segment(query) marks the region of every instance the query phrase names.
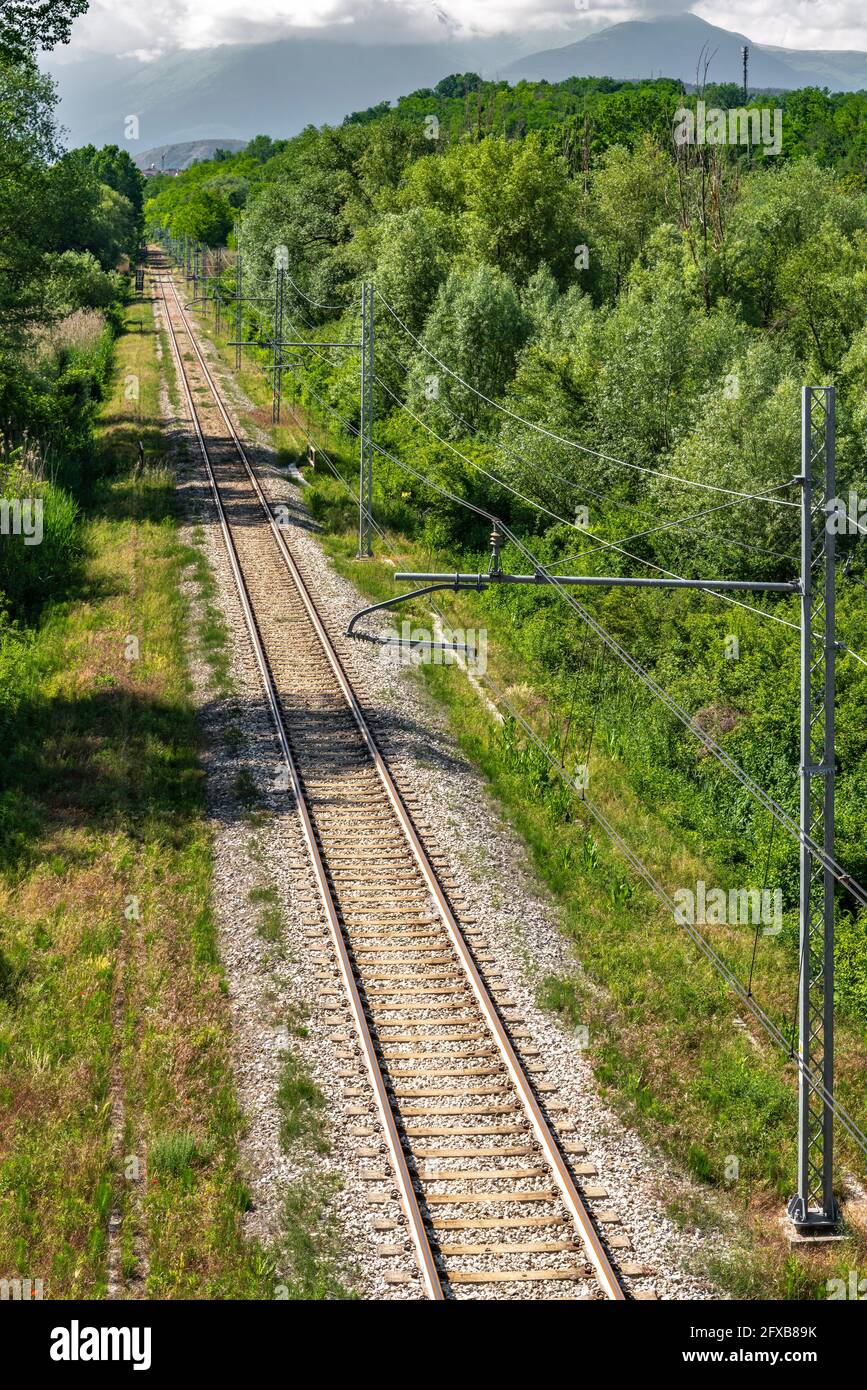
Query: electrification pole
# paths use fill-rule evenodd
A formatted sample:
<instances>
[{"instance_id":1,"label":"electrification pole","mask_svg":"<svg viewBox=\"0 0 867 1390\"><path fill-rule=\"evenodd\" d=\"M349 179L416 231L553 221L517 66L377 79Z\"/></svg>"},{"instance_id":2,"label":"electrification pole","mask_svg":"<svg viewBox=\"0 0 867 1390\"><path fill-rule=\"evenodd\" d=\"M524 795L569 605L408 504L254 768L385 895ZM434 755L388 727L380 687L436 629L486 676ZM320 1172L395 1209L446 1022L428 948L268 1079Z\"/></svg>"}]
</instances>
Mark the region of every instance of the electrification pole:
<instances>
[{"instance_id":1,"label":"electrification pole","mask_svg":"<svg viewBox=\"0 0 867 1390\"><path fill-rule=\"evenodd\" d=\"M201 253L201 269L202 291L199 297L201 301L203 314L207 316L207 307L209 295L210 275L211 265L209 259L209 251L207 247L203 245Z\"/></svg>"},{"instance_id":2,"label":"electrification pole","mask_svg":"<svg viewBox=\"0 0 867 1390\"><path fill-rule=\"evenodd\" d=\"M361 329L361 400L359 442L359 541L358 558L366 558L372 556L372 485L373 463L373 402L374 380L374 286L366 282L362 286Z\"/></svg>"},{"instance_id":3,"label":"electrification pole","mask_svg":"<svg viewBox=\"0 0 867 1390\"><path fill-rule=\"evenodd\" d=\"M215 315L215 333L219 336L221 325L221 287L222 265L222 248L218 247L214 253L214 282L215 286L214 293Z\"/></svg>"},{"instance_id":4,"label":"electrification pole","mask_svg":"<svg viewBox=\"0 0 867 1390\"><path fill-rule=\"evenodd\" d=\"M835 387L803 387L802 398L801 615L801 723L800 828L829 855L834 856L835 696L835 537L828 509L835 495ZM799 1117L797 1192L788 1205L789 1215L797 1226L818 1227L834 1225L839 1217L833 1193L834 972L834 877L802 842L800 852Z\"/></svg>"},{"instance_id":5,"label":"electrification pole","mask_svg":"<svg viewBox=\"0 0 867 1390\"><path fill-rule=\"evenodd\" d=\"M274 352L272 410L272 423L279 423L281 416L283 349L284 295L286 267L278 256L275 275L274 337L273 344Z\"/></svg>"},{"instance_id":6,"label":"electrification pole","mask_svg":"<svg viewBox=\"0 0 867 1390\"><path fill-rule=\"evenodd\" d=\"M746 106L748 99L748 75L749 53L749 45L744 45L741 49L742 62L743 66L743 101Z\"/></svg>"},{"instance_id":7,"label":"electrification pole","mask_svg":"<svg viewBox=\"0 0 867 1390\"><path fill-rule=\"evenodd\" d=\"M362 355L361 463L362 471L362 488L360 534L361 554L370 555L372 525L370 515L373 443L372 436L373 376L373 287L365 283L362 294L362 327L361 340L329 340L317 338L310 341L284 337L285 301L285 281L288 276L288 248L279 245L275 250L275 284L273 301L273 336L269 339L256 338L249 341L242 340L242 303L263 303L271 297L245 299L242 292L243 282L242 256L239 249L236 260L235 317L236 335L227 344L236 348L236 370L241 367L241 350L245 345L259 349L266 345L271 346L273 379L272 400L272 423L279 423L281 416L282 388L282 374L287 365L285 352L306 348L315 349L318 353L333 348L360 350Z\"/></svg>"},{"instance_id":8,"label":"electrification pole","mask_svg":"<svg viewBox=\"0 0 867 1390\"><path fill-rule=\"evenodd\" d=\"M235 370L240 372L241 364L241 340L242 318L243 279L242 254L240 250L236 250L235 279Z\"/></svg>"}]
</instances>

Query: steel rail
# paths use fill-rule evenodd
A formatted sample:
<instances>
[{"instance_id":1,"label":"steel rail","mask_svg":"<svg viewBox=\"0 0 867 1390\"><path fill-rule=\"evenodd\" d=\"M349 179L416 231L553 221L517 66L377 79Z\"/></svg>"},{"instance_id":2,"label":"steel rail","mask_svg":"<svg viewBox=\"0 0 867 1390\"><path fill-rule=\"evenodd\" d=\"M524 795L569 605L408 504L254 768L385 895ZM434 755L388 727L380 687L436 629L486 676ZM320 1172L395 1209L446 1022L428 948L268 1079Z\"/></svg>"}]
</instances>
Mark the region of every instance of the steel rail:
<instances>
[{"instance_id":1,"label":"steel rail","mask_svg":"<svg viewBox=\"0 0 867 1390\"><path fill-rule=\"evenodd\" d=\"M225 546L238 592L284 762L288 771L319 893L325 913L383 1127L427 1294L431 1300L444 1301L445 1295L433 1251L430 1244L381 1070L339 922L335 905L307 806L301 782L289 744L279 702L223 505L181 356L162 281L160 281L169 336L176 367L209 481ZM212 379L205 369L214 398L227 419ZM197 345L187 326L188 337L204 367ZM175 286L171 281L179 311L185 317Z\"/></svg>"},{"instance_id":2,"label":"steel rail","mask_svg":"<svg viewBox=\"0 0 867 1390\"><path fill-rule=\"evenodd\" d=\"M376 769L389 800L447 932L531 1126L547 1160L565 1206L582 1240L605 1297L619 1302L626 1296L572 1177L558 1143L542 1111L494 1003L482 979L436 873L371 732L349 680L296 563L287 546L259 482L183 310L173 279L168 277L191 344L225 424L268 521L282 557L296 585L306 611ZM409 1183L414 1203L416 1193ZM344 941L338 927L341 946ZM401 1147L401 1161L406 1162Z\"/></svg>"}]
</instances>

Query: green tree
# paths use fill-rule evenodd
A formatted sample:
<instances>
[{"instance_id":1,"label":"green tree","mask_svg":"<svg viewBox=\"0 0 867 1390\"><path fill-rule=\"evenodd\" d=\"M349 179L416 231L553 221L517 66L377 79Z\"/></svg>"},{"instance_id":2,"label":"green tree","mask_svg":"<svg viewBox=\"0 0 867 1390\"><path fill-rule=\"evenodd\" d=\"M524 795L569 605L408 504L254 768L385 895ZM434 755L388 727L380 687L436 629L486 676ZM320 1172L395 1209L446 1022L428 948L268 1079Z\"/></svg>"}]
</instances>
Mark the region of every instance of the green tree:
<instances>
[{"instance_id":1,"label":"green tree","mask_svg":"<svg viewBox=\"0 0 867 1390\"><path fill-rule=\"evenodd\" d=\"M180 235L184 235L212 247L224 245L234 220L234 210L225 194L218 190L207 186L198 189L179 209L173 221L173 230Z\"/></svg>"},{"instance_id":2,"label":"green tree","mask_svg":"<svg viewBox=\"0 0 867 1390\"><path fill-rule=\"evenodd\" d=\"M121 289L119 277L114 271L105 272L93 252L66 251L51 259L49 275L45 290L45 299L53 314L60 316L68 314L79 308L107 309L120 298Z\"/></svg>"},{"instance_id":3,"label":"green tree","mask_svg":"<svg viewBox=\"0 0 867 1390\"><path fill-rule=\"evenodd\" d=\"M517 355L527 336L529 324L513 282L499 269L481 263L466 273L452 270L441 287L425 326L422 341L432 357L421 351L416 355L410 379L410 403L420 411L428 404L430 416L439 430L453 438L467 432L455 413L472 429L489 420L489 412L479 397L468 391L436 363L435 358L493 400L503 395L514 373Z\"/></svg>"},{"instance_id":4,"label":"green tree","mask_svg":"<svg viewBox=\"0 0 867 1390\"><path fill-rule=\"evenodd\" d=\"M371 127L367 142L359 160L361 179L367 197L383 211L395 204L394 194L401 184L407 167L430 147L421 126L411 126L391 114Z\"/></svg>"},{"instance_id":5,"label":"green tree","mask_svg":"<svg viewBox=\"0 0 867 1390\"><path fill-rule=\"evenodd\" d=\"M532 134L522 141L488 139L473 150L473 156L468 162L466 192L468 247L473 259L489 261L519 282L526 279L544 262L560 280L575 274L575 248L583 239L580 232L577 201L565 162L552 150L545 147L539 135Z\"/></svg>"},{"instance_id":6,"label":"green tree","mask_svg":"<svg viewBox=\"0 0 867 1390\"><path fill-rule=\"evenodd\" d=\"M418 333L421 329L448 268L452 240L449 222L441 213L414 208L404 213L385 215L378 224L375 277L377 287L412 331Z\"/></svg>"},{"instance_id":7,"label":"green tree","mask_svg":"<svg viewBox=\"0 0 867 1390\"><path fill-rule=\"evenodd\" d=\"M274 140L269 136L260 134L252 138L247 144L243 152L244 156L253 160L258 163L263 164L275 157L286 146L287 142L283 140Z\"/></svg>"},{"instance_id":8,"label":"green tree","mask_svg":"<svg viewBox=\"0 0 867 1390\"><path fill-rule=\"evenodd\" d=\"M74 19L88 10L88 0L3 0L0 4L0 57L17 61L32 56L37 49L52 49L58 44L68 44Z\"/></svg>"},{"instance_id":9,"label":"green tree","mask_svg":"<svg viewBox=\"0 0 867 1390\"><path fill-rule=\"evenodd\" d=\"M483 85L482 80L477 73L468 72L463 74L453 74L439 81L434 89L437 96L445 98L461 98L480 89Z\"/></svg>"},{"instance_id":10,"label":"green tree","mask_svg":"<svg viewBox=\"0 0 867 1390\"><path fill-rule=\"evenodd\" d=\"M132 255L138 242L139 222L132 204L125 196L106 185L101 185L96 211L94 232L89 243L105 269L115 269L123 257Z\"/></svg>"},{"instance_id":11,"label":"green tree","mask_svg":"<svg viewBox=\"0 0 867 1390\"><path fill-rule=\"evenodd\" d=\"M54 119L54 89L49 79L39 74L32 65L0 61L0 345L16 342L27 323L36 314L41 296L39 280L43 254L50 246L61 222L61 203L53 195L50 169L60 153Z\"/></svg>"},{"instance_id":12,"label":"green tree","mask_svg":"<svg viewBox=\"0 0 867 1390\"><path fill-rule=\"evenodd\" d=\"M616 144L605 151L591 176L589 194L584 203L590 264L591 282L598 286L606 299L615 299L624 284L630 269L644 250L650 235L661 222L671 218L675 205L674 174L670 160L651 136L647 135L631 150Z\"/></svg>"},{"instance_id":13,"label":"green tree","mask_svg":"<svg viewBox=\"0 0 867 1390\"><path fill-rule=\"evenodd\" d=\"M143 209L145 181L128 151L122 150L115 144L98 149L91 144L72 151L69 158L94 175L98 182L108 186L128 199L139 219Z\"/></svg>"},{"instance_id":14,"label":"green tree","mask_svg":"<svg viewBox=\"0 0 867 1390\"><path fill-rule=\"evenodd\" d=\"M803 362L824 378L836 371L842 358L867 316L867 232L859 229L850 238L830 223L824 223L811 237L787 256L778 273L777 292L787 334Z\"/></svg>"},{"instance_id":15,"label":"green tree","mask_svg":"<svg viewBox=\"0 0 867 1390\"><path fill-rule=\"evenodd\" d=\"M867 227L867 199L851 195L834 172L822 168L810 157L752 173L743 182L738 201L732 211L728 226L727 268L728 292L738 299L749 321L768 327L782 314L787 292L781 289L780 271L792 254L809 244L824 223L836 228L844 236L850 236L856 229ZM717 282L724 288L724 276L720 269Z\"/></svg>"},{"instance_id":16,"label":"green tree","mask_svg":"<svg viewBox=\"0 0 867 1390\"><path fill-rule=\"evenodd\" d=\"M795 357L769 341L756 340L729 358L720 374L710 381L696 402L691 428L681 437L671 455L671 470L684 477L745 493L759 493L791 479L797 470L800 447L800 374ZM797 509L780 505L780 499L793 500L793 493L777 492L769 503L743 502L655 536L654 552L658 562L685 574L716 572L734 577L789 577L793 564L784 557L797 554L799 521ZM652 497L673 516L686 516L727 500L661 479L653 484Z\"/></svg>"},{"instance_id":17,"label":"green tree","mask_svg":"<svg viewBox=\"0 0 867 1390\"><path fill-rule=\"evenodd\" d=\"M683 275L683 242L675 228L663 225L647 243L646 265L634 269L627 288L601 326L599 337L600 373L592 404L596 447L627 462L651 469L662 466L683 432L689 428L702 390L746 344L747 331L727 305L706 315L701 298ZM639 474L600 462L598 477L602 483L631 476L634 495L639 496L644 485Z\"/></svg>"}]
</instances>

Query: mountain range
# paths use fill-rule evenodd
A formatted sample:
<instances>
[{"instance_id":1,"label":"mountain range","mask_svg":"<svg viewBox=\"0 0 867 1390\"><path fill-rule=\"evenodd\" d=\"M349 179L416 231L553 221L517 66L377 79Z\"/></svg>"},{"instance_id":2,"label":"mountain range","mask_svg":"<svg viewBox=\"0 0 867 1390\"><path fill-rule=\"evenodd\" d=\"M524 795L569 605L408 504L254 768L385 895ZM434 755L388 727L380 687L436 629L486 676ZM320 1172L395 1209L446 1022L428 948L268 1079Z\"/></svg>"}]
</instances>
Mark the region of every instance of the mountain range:
<instances>
[{"instance_id":1,"label":"mountain range","mask_svg":"<svg viewBox=\"0 0 867 1390\"><path fill-rule=\"evenodd\" d=\"M119 143L133 155L162 144L213 138L215 130L240 141L261 133L277 138L295 134L308 124L339 123L349 113L436 83L443 76L513 59L516 45L490 47L488 42L445 41L437 44L359 44L328 39L302 38L262 44L228 44L197 50L181 50L157 60L89 58L75 62L50 60L43 64L56 80L60 97L59 120L67 130L68 145ZM128 116L137 117L138 138L128 138Z\"/></svg>"},{"instance_id":2,"label":"mountain range","mask_svg":"<svg viewBox=\"0 0 867 1390\"><path fill-rule=\"evenodd\" d=\"M294 135L307 124L338 123L349 113L432 85L448 74L470 70L514 83L522 79L560 81L569 76L606 76L623 79L668 76L694 84L707 57L709 81L742 81L741 46L750 44L750 88L765 90L813 86L842 90L867 89L867 54L853 51L804 51L754 44L748 39L689 14L612 25L564 46L518 57L521 38L448 39L437 43L354 44L329 38L290 38L266 44L229 44L198 50L182 50L149 63L134 57L49 60L44 64L58 82L61 119L69 145L119 143L135 155L164 144L213 139L214 131L225 132L226 139L245 140L260 132L276 137ZM127 139L130 115L138 117L138 139Z\"/></svg>"},{"instance_id":3,"label":"mountain range","mask_svg":"<svg viewBox=\"0 0 867 1390\"><path fill-rule=\"evenodd\" d=\"M867 52L798 50L754 44L746 35L721 29L690 13L678 16L625 22L604 28L572 44L539 52L516 60L505 68L503 75L512 82L522 79L559 82L573 75L622 78L674 77L694 85L702 80L704 59L708 60L707 78L712 82L740 82L742 78L742 46L749 45L749 86L761 90L783 90L806 86L829 87L833 90L856 90L867 87Z\"/></svg>"}]
</instances>

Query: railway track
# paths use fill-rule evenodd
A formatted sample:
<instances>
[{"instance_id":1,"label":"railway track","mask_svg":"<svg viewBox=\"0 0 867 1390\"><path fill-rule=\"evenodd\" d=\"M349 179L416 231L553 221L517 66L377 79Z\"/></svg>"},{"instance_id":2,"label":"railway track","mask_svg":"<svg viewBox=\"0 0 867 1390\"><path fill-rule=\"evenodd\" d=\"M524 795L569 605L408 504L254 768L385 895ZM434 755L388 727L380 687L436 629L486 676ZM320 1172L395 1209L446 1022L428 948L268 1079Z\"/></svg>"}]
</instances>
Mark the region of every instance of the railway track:
<instances>
[{"instance_id":1,"label":"railway track","mask_svg":"<svg viewBox=\"0 0 867 1390\"><path fill-rule=\"evenodd\" d=\"M579 1191L566 1148L561 1148L520 1057L521 1029L510 1029L498 1012L444 887L378 746L372 728L220 395L166 262L154 254L151 261L181 388L201 455L284 765L287 784L294 794L316 885L324 929L318 939L331 945L321 973L323 999L345 998L356 1035L353 1054L366 1069L372 1100L360 1107L360 1127L385 1154L403 1216L395 1251L409 1240L429 1299L475 1296L624 1299L624 1288Z\"/></svg>"}]
</instances>

